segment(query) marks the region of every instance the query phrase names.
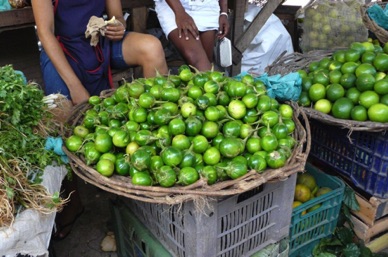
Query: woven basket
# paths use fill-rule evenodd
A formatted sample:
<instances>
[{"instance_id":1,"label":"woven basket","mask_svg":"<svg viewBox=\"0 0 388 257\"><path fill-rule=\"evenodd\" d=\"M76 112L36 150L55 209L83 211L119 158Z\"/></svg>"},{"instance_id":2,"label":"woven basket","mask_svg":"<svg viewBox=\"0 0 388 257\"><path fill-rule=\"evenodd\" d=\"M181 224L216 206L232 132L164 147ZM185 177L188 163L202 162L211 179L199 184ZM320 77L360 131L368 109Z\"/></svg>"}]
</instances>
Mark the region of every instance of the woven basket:
<instances>
[{"instance_id":1,"label":"woven basket","mask_svg":"<svg viewBox=\"0 0 388 257\"><path fill-rule=\"evenodd\" d=\"M301 69L308 71L309 64L315 61L318 61L325 57L331 57L335 51L341 49L325 50L316 50L308 52L303 54L295 52L291 54L279 56L271 65L267 66L266 71L269 75L273 75L278 74L284 75ZM334 125L354 131L359 131L380 132L388 130L388 123L383 123L368 121L361 122L359 121L339 119L335 118L332 116L315 110L309 107L300 107L307 116L328 124L330 125Z\"/></svg>"},{"instance_id":2,"label":"woven basket","mask_svg":"<svg viewBox=\"0 0 388 257\"><path fill-rule=\"evenodd\" d=\"M182 186L176 185L170 188L166 188L158 186L140 186L132 184L130 177L115 175L109 178L101 175L93 168L86 165L85 160L67 150L65 146L62 148L69 158L70 164L74 172L81 178L88 183L92 184L106 191L129 198L146 202L168 204L177 204L192 200L202 200L208 197L218 197L232 195L241 193L257 187L265 183L277 180L283 180L293 174L304 170L306 162L310 149L311 140L310 137L310 129L307 117L301 109L293 103L294 115L293 119L296 126L293 136L297 142L289 159L284 167L277 169L268 169L264 172L260 174L253 170L249 171L246 175L237 179L220 182L208 186L206 181L202 179L191 185L187 186ZM62 134L65 138L72 134L71 128L81 123L84 113L92 107L86 102L77 106L68 120L68 125ZM110 95L110 92L103 92L100 97L106 97Z\"/></svg>"},{"instance_id":3,"label":"woven basket","mask_svg":"<svg viewBox=\"0 0 388 257\"><path fill-rule=\"evenodd\" d=\"M375 4L379 5L384 9L387 3L379 2L373 2L368 4L361 6L361 14L363 21L365 25L368 29L369 31L373 32L379 41L384 44L388 42L388 31L383 28L379 26L371 19L367 13L367 9L371 6Z\"/></svg>"}]
</instances>

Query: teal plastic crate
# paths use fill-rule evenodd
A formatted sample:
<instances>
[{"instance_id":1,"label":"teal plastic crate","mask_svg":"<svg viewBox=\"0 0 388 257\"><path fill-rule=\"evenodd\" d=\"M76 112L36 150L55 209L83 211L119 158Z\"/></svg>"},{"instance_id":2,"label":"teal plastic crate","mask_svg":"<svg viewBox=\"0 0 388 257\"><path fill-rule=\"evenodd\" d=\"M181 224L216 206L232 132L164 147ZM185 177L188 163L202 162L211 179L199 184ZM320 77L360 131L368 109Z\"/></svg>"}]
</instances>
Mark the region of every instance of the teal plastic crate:
<instances>
[{"instance_id":1,"label":"teal plastic crate","mask_svg":"<svg viewBox=\"0 0 388 257\"><path fill-rule=\"evenodd\" d=\"M117 250L118 257L173 257L163 246L136 217L135 214L118 199L118 200L111 201L111 206Z\"/></svg>"},{"instance_id":2,"label":"teal plastic crate","mask_svg":"<svg viewBox=\"0 0 388 257\"><path fill-rule=\"evenodd\" d=\"M314 247L321 239L332 235L336 227L342 203L345 186L344 182L337 177L329 175L325 173L309 163L306 163L306 171L314 176L319 187L328 187L332 189L332 191L308 201L293 209L290 228L290 257L307 257L312 256L312 251ZM319 208L313 211L303 214L303 212L318 204L322 205Z\"/></svg>"}]
</instances>

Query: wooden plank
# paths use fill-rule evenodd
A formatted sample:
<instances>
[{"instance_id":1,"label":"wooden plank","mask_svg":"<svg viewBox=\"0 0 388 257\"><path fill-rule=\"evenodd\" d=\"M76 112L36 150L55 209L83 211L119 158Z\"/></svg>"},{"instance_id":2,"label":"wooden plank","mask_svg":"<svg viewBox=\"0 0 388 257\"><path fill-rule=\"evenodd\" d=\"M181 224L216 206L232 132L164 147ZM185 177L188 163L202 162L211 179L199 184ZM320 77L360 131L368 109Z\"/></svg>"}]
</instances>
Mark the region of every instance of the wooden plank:
<instances>
[{"instance_id":1,"label":"wooden plank","mask_svg":"<svg viewBox=\"0 0 388 257\"><path fill-rule=\"evenodd\" d=\"M136 32L140 32L144 33L146 32L148 13L148 9L145 7L137 7L132 9L131 16L129 17L131 22L131 29Z\"/></svg>"},{"instance_id":2,"label":"wooden plank","mask_svg":"<svg viewBox=\"0 0 388 257\"><path fill-rule=\"evenodd\" d=\"M370 226L374 226L376 221L377 221L381 218L388 215L388 199L382 199L375 197L371 197L369 200L356 193L356 198L359 203L361 209L357 212L351 212L368 225Z\"/></svg>"},{"instance_id":3,"label":"wooden plank","mask_svg":"<svg viewBox=\"0 0 388 257\"><path fill-rule=\"evenodd\" d=\"M244 32L243 31L244 14L246 9L247 0L243 1L235 1L235 6L234 27L232 37L233 47L232 58L233 62L232 71L232 76L234 76L241 72L241 62L242 54L248 47L254 38L259 32L266 22L276 9L283 1L281 0L272 0L267 2L252 22Z\"/></svg>"},{"instance_id":4,"label":"wooden plank","mask_svg":"<svg viewBox=\"0 0 388 257\"><path fill-rule=\"evenodd\" d=\"M242 52L244 52L248 47L256 35L257 35L268 19L273 13L278 6L284 1L281 0L274 0L267 2L265 5L257 15L250 25L248 27L242 36L238 38L236 42L235 47Z\"/></svg>"},{"instance_id":5,"label":"wooden plank","mask_svg":"<svg viewBox=\"0 0 388 257\"><path fill-rule=\"evenodd\" d=\"M5 30L15 28L19 28L29 26L33 26L35 21L33 16L32 9L31 7L24 7L26 8L17 9L13 9L8 11L4 11L0 12L0 28L1 30Z\"/></svg>"},{"instance_id":6,"label":"wooden plank","mask_svg":"<svg viewBox=\"0 0 388 257\"><path fill-rule=\"evenodd\" d=\"M232 60L233 64L231 68L231 75L234 76L240 73L241 69L241 66L242 52L234 46L236 45L238 40L243 34L244 18L244 14L247 7L248 2L247 0L239 1L235 0L232 4L233 5L230 5L234 11L233 14L233 21L231 34L232 46Z\"/></svg>"},{"instance_id":7,"label":"wooden plank","mask_svg":"<svg viewBox=\"0 0 388 257\"><path fill-rule=\"evenodd\" d=\"M154 0L121 0L122 4L122 8L125 9L131 9L141 7L148 6L152 6L154 4Z\"/></svg>"},{"instance_id":8,"label":"wooden plank","mask_svg":"<svg viewBox=\"0 0 388 257\"><path fill-rule=\"evenodd\" d=\"M0 31L4 30L15 29L21 28L29 26L34 26L35 22L33 15L32 8L30 7L25 7L18 9L13 9L8 11L4 11L0 12ZM121 0L123 9L130 9L148 6L152 6L154 2L153 0Z\"/></svg>"},{"instance_id":9,"label":"wooden plank","mask_svg":"<svg viewBox=\"0 0 388 257\"><path fill-rule=\"evenodd\" d=\"M351 220L354 225L354 230L357 237L361 239L364 243L368 243L372 240L377 236L383 233L388 233L388 217L383 218L376 221L374 225L371 227L366 224L360 220L356 217L352 215Z\"/></svg>"}]
</instances>

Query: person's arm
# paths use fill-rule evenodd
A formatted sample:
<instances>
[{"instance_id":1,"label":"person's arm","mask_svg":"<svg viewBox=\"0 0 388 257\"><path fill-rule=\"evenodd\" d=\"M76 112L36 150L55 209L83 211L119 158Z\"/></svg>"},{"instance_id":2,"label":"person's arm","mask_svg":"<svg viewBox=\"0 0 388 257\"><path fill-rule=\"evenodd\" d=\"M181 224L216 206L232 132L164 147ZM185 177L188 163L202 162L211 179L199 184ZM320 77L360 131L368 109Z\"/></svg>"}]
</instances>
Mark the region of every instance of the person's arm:
<instances>
[{"instance_id":1,"label":"person's arm","mask_svg":"<svg viewBox=\"0 0 388 257\"><path fill-rule=\"evenodd\" d=\"M106 0L106 10L108 17L110 20L113 16L120 22L116 22L116 24L109 24L106 28L105 35L108 39L116 41L122 39L125 34L126 26L126 22L123 16L122 6L120 0Z\"/></svg>"},{"instance_id":2,"label":"person's arm","mask_svg":"<svg viewBox=\"0 0 388 257\"><path fill-rule=\"evenodd\" d=\"M175 14L176 24L178 28L178 33L179 37L182 37L182 33L186 40L188 40L190 34L199 41L199 32L197 27L194 21L191 16L187 14L185 10L179 0L166 0L166 1Z\"/></svg>"},{"instance_id":3,"label":"person's arm","mask_svg":"<svg viewBox=\"0 0 388 257\"><path fill-rule=\"evenodd\" d=\"M220 10L219 25L219 29L218 38L221 39L223 38L229 33L230 27L228 19L228 0L219 0Z\"/></svg>"},{"instance_id":4,"label":"person's arm","mask_svg":"<svg viewBox=\"0 0 388 257\"><path fill-rule=\"evenodd\" d=\"M89 98L89 94L80 81L69 64L61 47L54 34L54 12L51 0L33 0L32 3L33 12L37 29L37 33L45 51L61 77L66 84L70 92L73 104L78 104L83 102Z\"/></svg>"}]
</instances>

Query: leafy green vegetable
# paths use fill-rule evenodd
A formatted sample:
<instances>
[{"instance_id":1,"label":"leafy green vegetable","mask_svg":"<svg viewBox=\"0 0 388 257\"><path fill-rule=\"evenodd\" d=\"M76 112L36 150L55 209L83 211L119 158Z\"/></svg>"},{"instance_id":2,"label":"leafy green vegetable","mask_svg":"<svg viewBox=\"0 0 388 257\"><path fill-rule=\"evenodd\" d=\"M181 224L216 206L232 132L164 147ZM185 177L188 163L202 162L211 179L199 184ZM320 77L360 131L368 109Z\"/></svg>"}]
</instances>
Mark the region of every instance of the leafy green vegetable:
<instances>
[{"instance_id":1,"label":"leafy green vegetable","mask_svg":"<svg viewBox=\"0 0 388 257\"><path fill-rule=\"evenodd\" d=\"M313 257L384 257L388 257L388 254L376 253L372 253L369 248L365 246L363 242L356 236L353 230L354 225L351 220L351 210L358 211L360 207L355 195L353 189L346 185L340 214L336 228L333 235L329 237L321 239L319 243L313 248Z\"/></svg>"}]
</instances>

